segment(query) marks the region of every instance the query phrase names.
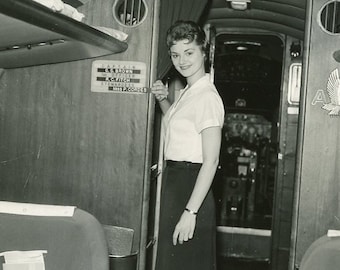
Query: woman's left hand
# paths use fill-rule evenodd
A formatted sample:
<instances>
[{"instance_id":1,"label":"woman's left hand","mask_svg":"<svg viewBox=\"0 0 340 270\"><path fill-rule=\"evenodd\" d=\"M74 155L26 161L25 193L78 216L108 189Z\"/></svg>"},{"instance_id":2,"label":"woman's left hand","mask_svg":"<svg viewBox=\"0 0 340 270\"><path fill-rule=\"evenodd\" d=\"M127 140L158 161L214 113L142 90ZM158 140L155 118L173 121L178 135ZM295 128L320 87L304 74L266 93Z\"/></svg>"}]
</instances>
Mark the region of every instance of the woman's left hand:
<instances>
[{"instance_id":1,"label":"woman's left hand","mask_svg":"<svg viewBox=\"0 0 340 270\"><path fill-rule=\"evenodd\" d=\"M177 243L182 244L187 241L193 238L195 228L196 224L196 215L194 215L186 211L184 211L180 219L175 228L173 235L173 245L176 245Z\"/></svg>"}]
</instances>

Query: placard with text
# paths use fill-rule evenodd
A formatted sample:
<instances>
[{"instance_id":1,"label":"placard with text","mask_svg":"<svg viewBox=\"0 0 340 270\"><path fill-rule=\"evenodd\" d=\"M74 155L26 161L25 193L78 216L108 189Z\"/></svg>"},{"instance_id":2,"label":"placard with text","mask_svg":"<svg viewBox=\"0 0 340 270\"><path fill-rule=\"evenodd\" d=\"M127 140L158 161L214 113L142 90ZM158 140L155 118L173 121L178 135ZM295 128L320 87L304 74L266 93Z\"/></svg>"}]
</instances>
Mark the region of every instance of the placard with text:
<instances>
[{"instance_id":1,"label":"placard with text","mask_svg":"<svg viewBox=\"0 0 340 270\"><path fill-rule=\"evenodd\" d=\"M146 64L142 62L130 61L97 60L92 62L91 83L91 92L114 93L147 93L146 80Z\"/></svg>"}]
</instances>

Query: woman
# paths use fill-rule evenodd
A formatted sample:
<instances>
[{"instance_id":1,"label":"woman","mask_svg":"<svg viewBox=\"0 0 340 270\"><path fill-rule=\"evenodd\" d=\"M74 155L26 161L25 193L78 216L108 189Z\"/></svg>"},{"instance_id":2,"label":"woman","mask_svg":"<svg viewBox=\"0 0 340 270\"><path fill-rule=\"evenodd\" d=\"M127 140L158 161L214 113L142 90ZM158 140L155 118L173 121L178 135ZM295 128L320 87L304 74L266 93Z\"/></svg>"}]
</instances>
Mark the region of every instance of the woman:
<instances>
[{"instance_id":1,"label":"woman","mask_svg":"<svg viewBox=\"0 0 340 270\"><path fill-rule=\"evenodd\" d=\"M165 133L164 154L166 161L162 186L160 218L156 270L178 270L185 269L210 270L215 269L215 222L214 201L211 190L211 186L218 164L221 139L221 130L224 119L224 107L221 99L216 89L205 72L205 54L206 44L205 33L196 23L188 21L178 21L167 31L167 43L172 62L177 71L186 79L187 84L176 101L171 105L167 98L168 91L161 81L155 81L152 90L164 114Z\"/></svg>"}]
</instances>

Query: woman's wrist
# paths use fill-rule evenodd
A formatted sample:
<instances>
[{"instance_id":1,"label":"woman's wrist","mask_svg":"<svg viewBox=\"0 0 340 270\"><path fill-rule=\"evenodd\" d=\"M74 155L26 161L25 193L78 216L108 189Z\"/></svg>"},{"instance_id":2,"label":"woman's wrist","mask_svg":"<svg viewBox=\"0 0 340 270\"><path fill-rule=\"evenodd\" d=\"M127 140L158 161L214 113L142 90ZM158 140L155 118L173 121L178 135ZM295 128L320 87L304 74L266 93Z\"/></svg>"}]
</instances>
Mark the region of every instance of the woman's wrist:
<instances>
[{"instance_id":1,"label":"woman's wrist","mask_svg":"<svg viewBox=\"0 0 340 270\"><path fill-rule=\"evenodd\" d=\"M159 103L166 100L167 98L167 96L164 96L158 99L157 100Z\"/></svg>"},{"instance_id":2,"label":"woman's wrist","mask_svg":"<svg viewBox=\"0 0 340 270\"><path fill-rule=\"evenodd\" d=\"M198 213L194 211L187 208L185 208L186 209L184 210L192 215L196 216Z\"/></svg>"}]
</instances>

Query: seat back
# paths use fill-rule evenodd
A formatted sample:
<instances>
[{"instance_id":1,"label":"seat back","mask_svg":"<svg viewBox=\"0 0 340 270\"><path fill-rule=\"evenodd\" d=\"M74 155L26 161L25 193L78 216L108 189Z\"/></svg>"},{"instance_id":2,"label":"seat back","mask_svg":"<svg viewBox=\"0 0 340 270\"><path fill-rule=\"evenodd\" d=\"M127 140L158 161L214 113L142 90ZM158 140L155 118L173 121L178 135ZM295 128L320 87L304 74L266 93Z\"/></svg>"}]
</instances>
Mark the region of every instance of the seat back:
<instances>
[{"instance_id":1,"label":"seat back","mask_svg":"<svg viewBox=\"0 0 340 270\"><path fill-rule=\"evenodd\" d=\"M326 235L319 238L315 241L312 244L306 251L302 259L299 270L339 270L340 264L340 237L329 237Z\"/></svg>"},{"instance_id":2,"label":"seat back","mask_svg":"<svg viewBox=\"0 0 340 270\"><path fill-rule=\"evenodd\" d=\"M49 270L109 270L109 264L108 249L104 231L102 226L94 216L80 209L76 208L72 216L51 216L42 214L38 216L32 215L5 213L0 213L0 252L12 251L47 250L47 254L44 255L45 268ZM2 270L2 263L0 269Z\"/></svg>"}]
</instances>

